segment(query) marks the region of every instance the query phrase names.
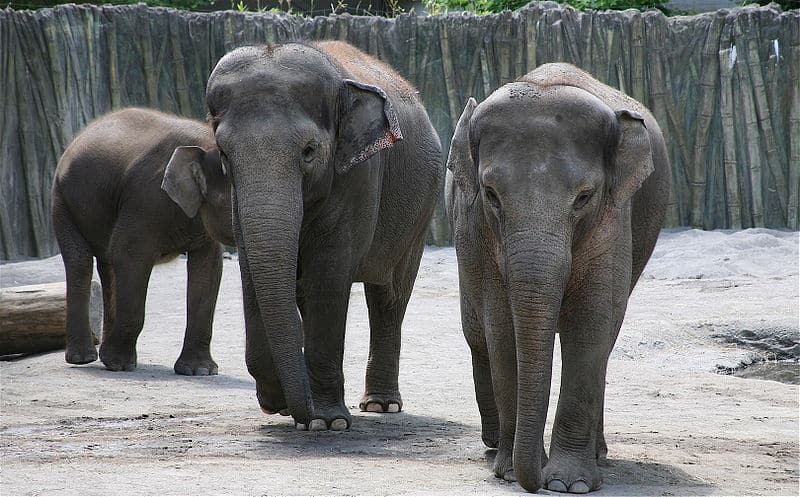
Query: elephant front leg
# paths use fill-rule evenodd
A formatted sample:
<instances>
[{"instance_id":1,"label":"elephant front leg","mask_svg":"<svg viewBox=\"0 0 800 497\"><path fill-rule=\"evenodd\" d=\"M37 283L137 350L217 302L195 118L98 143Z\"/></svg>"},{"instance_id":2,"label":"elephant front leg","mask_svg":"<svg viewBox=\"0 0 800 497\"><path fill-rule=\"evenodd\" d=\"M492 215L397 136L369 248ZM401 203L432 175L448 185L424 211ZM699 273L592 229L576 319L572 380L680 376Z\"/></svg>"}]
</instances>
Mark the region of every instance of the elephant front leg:
<instances>
[{"instance_id":1,"label":"elephant front leg","mask_svg":"<svg viewBox=\"0 0 800 497\"><path fill-rule=\"evenodd\" d=\"M211 355L210 348L214 314L222 272L221 246L215 242L210 242L197 249L188 252L187 271L187 323L182 351L174 366L175 373L185 375L216 375L219 368Z\"/></svg>"},{"instance_id":2,"label":"elephant front leg","mask_svg":"<svg viewBox=\"0 0 800 497\"><path fill-rule=\"evenodd\" d=\"M487 447L498 448L500 425L499 417L492 384L491 367L483 327L469 304L462 297L461 306L461 316L463 332L471 351L475 393L481 419L482 440Z\"/></svg>"},{"instance_id":3,"label":"elephant front leg","mask_svg":"<svg viewBox=\"0 0 800 497\"><path fill-rule=\"evenodd\" d=\"M497 407L499 420L499 434L497 446L498 450L493 469L495 476L510 481L516 481L513 469L513 452L517 418L517 369L516 348L513 335L513 325L509 322L489 322L486 327L488 351L490 357L491 379Z\"/></svg>"},{"instance_id":4,"label":"elephant front leg","mask_svg":"<svg viewBox=\"0 0 800 497\"><path fill-rule=\"evenodd\" d=\"M351 416L344 402L343 350L347 311L349 302L351 284L347 281L307 284L298 288L298 303L303 321L305 339L304 350L314 402L314 412L308 429L313 430L344 430L350 427Z\"/></svg>"},{"instance_id":5,"label":"elephant front leg","mask_svg":"<svg viewBox=\"0 0 800 497\"><path fill-rule=\"evenodd\" d=\"M511 481L517 481L514 473L513 454L517 422L518 370L515 331L511 312L502 283L499 279L484 278L482 283L483 303L484 307L481 312L489 361L491 382L499 420L499 428L497 445L498 451L495 460L493 471L496 477ZM540 441L542 465L548 460L541 441ZM485 368L485 363L480 362L477 366ZM473 368L477 365L473 355Z\"/></svg>"},{"instance_id":6,"label":"elephant front leg","mask_svg":"<svg viewBox=\"0 0 800 497\"><path fill-rule=\"evenodd\" d=\"M571 331L561 335L562 351L562 366L561 387L550 447L550 459L543 471L543 480L546 488L553 491L576 493L585 493L600 487L601 477L597 462L598 436L603 389L601 383L605 376L606 360L602 354L598 357L597 344L584 342L571 336Z\"/></svg>"}]
</instances>

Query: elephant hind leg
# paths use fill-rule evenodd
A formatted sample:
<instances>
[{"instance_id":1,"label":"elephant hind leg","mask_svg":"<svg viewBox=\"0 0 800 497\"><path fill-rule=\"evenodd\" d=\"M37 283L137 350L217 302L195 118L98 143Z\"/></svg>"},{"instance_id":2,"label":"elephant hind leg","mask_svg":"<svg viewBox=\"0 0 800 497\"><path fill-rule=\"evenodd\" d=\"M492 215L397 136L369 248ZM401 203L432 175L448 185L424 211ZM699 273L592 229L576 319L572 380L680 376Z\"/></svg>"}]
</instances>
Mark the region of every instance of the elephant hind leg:
<instances>
[{"instance_id":1,"label":"elephant hind leg","mask_svg":"<svg viewBox=\"0 0 800 497\"><path fill-rule=\"evenodd\" d=\"M109 333L113 327L115 320L115 299L114 295L115 281L113 266L108 262L98 259L97 266L102 288L104 313L103 316L103 334Z\"/></svg>"},{"instance_id":2,"label":"elephant hind leg","mask_svg":"<svg viewBox=\"0 0 800 497\"><path fill-rule=\"evenodd\" d=\"M89 245L75 224L57 188L53 195L52 218L57 240L65 267L67 292L66 341L65 359L70 364L85 364L95 361L98 357L89 323L89 306L93 265L93 253Z\"/></svg>"},{"instance_id":3,"label":"elephant hind leg","mask_svg":"<svg viewBox=\"0 0 800 497\"><path fill-rule=\"evenodd\" d=\"M365 293L369 312L370 332L370 342L369 357L366 370L365 391L359 405L361 411L380 412L398 412L402 410L403 403L398 384L400 350L401 346L401 328L418 270L424 246L422 239L412 244L406 255L394 269L391 281L385 285L365 283Z\"/></svg>"},{"instance_id":4,"label":"elephant hind leg","mask_svg":"<svg viewBox=\"0 0 800 497\"><path fill-rule=\"evenodd\" d=\"M146 297L149 280L154 264L160 255L160 251L143 239L140 233L148 233L149 226L138 223L129 216L120 215L118 219L110 240L108 252L109 256L108 264L112 267L113 294L107 296L113 303L113 322L110 329L104 332L99 352L100 358L107 369L114 371L133 371L137 366L136 343L144 323Z\"/></svg>"}]
</instances>

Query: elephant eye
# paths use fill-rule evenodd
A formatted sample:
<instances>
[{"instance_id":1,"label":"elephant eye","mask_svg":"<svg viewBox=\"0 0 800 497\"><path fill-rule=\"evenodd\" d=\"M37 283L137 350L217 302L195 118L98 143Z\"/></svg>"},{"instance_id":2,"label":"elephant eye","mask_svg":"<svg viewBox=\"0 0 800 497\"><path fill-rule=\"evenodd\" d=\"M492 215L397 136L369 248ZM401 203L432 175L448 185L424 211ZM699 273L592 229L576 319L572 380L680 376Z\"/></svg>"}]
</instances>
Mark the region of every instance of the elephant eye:
<instances>
[{"instance_id":1,"label":"elephant eye","mask_svg":"<svg viewBox=\"0 0 800 497\"><path fill-rule=\"evenodd\" d=\"M315 158L316 154L317 144L313 142L307 144L302 153L303 158L304 162L308 163L312 162Z\"/></svg>"},{"instance_id":2,"label":"elephant eye","mask_svg":"<svg viewBox=\"0 0 800 497\"><path fill-rule=\"evenodd\" d=\"M484 190L485 195L488 202L494 209L499 210L501 205L499 198L494 190L490 187L485 187Z\"/></svg>"},{"instance_id":3,"label":"elephant eye","mask_svg":"<svg viewBox=\"0 0 800 497\"><path fill-rule=\"evenodd\" d=\"M594 190L584 190L577 196L574 202L574 209L578 210L582 208L587 204L594 194Z\"/></svg>"}]
</instances>

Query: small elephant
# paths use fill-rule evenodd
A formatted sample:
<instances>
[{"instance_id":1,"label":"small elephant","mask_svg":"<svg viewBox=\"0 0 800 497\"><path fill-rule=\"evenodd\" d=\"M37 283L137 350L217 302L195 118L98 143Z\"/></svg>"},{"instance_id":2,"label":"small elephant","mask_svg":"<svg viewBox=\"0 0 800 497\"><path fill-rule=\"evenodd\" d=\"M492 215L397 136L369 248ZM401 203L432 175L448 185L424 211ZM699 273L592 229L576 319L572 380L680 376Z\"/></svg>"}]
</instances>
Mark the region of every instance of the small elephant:
<instances>
[{"instance_id":1,"label":"small elephant","mask_svg":"<svg viewBox=\"0 0 800 497\"><path fill-rule=\"evenodd\" d=\"M603 434L603 409L607 362L622 323L629 296L654 248L668 203L671 169L659 125L643 105L569 64L547 64L498 89L479 105L471 98L457 124L447 164L446 202L454 233L459 268L462 326L472 354L473 374L485 445L499 448L493 470L497 477L518 481L529 492L544 487L552 491L583 493L600 487L598 464L608 453ZM542 443L548 408L555 333L560 333L562 364L561 387L548 459Z\"/></svg>"},{"instance_id":2,"label":"small elephant","mask_svg":"<svg viewBox=\"0 0 800 497\"><path fill-rule=\"evenodd\" d=\"M348 429L352 418L344 402L343 354L345 325L352 282L363 282L369 311L371 339L365 390L359 409L378 412L397 412L403 407L398 382L401 326L419 265L429 222L433 212L444 173L439 140L415 89L387 66L342 42L241 47L223 56L213 71L207 85L207 101L222 159L231 174L234 220L244 296L247 368L256 381L256 397L264 413L291 414L300 430Z\"/></svg>"},{"instance_id":3,"label":"small elephant","mask_svg":"<svg viewBox=\"0 0 800 497\"><path fill-rule=\"evenodd\" d=\"M222 270L221 243L232 245L230 184L222 167L212 130L207 124L146 109L128 108L108 114L90 123L67 147L56 168L52 192L52 220L65 267L67 283L67 329L66 362L74 364L87 364L98 358L88 320L88 303L94 256L101 281L104 306L104 323L99 357L106 367L113 371L131 371L137 365L136 342L143 326L147 287L153 265L171 259L184 252L188 255L187 323L183 349L174 367L175 373L187 375L216 375L218 368L210 353L213 317Z\"/></svg>"}]
</instances>

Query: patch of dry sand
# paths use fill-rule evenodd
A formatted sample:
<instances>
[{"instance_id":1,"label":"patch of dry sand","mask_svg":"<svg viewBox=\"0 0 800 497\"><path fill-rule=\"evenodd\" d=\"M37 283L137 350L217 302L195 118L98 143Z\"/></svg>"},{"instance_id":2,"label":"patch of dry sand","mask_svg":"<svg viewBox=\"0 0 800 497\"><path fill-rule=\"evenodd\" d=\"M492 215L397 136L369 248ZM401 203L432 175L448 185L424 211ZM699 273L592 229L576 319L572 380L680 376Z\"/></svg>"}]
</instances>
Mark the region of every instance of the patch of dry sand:
<instances>
[{"instance_id":1,"label":"patch of dry sand","mask_svg":"<svg viewBox=\"0 0 800 497\"><path fill-rule=\"evenodd\" d=\"M139 369L130 373L107 372L99 362L86 366L68 366L61 351L0 364L0 494L521 494L521 488L490 476L492 452L482 446L468 351L460 330L456 263L453 249L427 249L405 323L400 382L404 400L404 413L384 415L357 412L368 346L367 314L361 285L354 285L348 325L345 362L346 400L355 416L350 432L296 432L290 418L262 415L255 400L254 385L244 366L244 337L239 273L236 260L225 261L212 350L221 370L219 376L190 378L174 375L171 368L180 350L184 328L185 259L156 267L151 280L145 326L138 345ZM713 374L715 367L736 365L754 352L712 337L733 329L780 329L798 335L798 234L766 230L736 232L664 231L651 262L630 301L626 320L609 366L605 422L611 465L603 468L604 486L595 495L798 495L798 386ZM0 266L0 286L63 280L60 258ZM557 351L548 434L558 392L560 362Z\"/></svg>"}]
</instances>

